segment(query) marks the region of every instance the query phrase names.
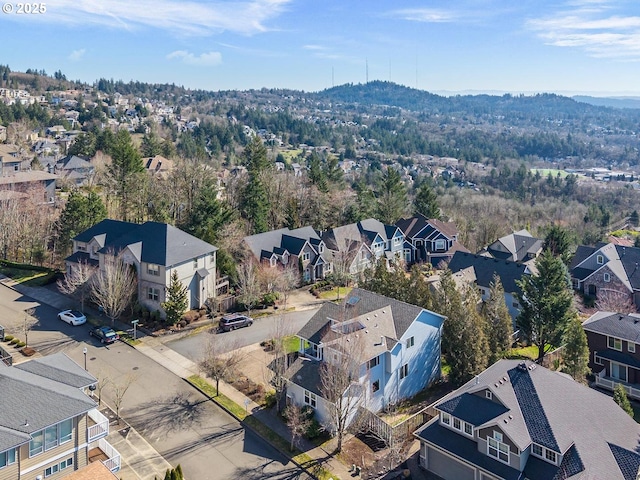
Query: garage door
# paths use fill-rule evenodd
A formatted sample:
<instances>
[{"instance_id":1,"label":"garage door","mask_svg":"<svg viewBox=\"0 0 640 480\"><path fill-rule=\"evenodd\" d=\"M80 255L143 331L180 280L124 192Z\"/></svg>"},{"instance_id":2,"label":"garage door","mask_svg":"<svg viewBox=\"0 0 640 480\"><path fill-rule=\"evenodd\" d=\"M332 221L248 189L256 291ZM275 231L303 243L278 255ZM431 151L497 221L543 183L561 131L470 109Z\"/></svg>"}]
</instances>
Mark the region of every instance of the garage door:
<instances>
[{"instance_id":1,"label":"garage door","mask_svg":"<svg viewBox=\"0 0 640 480\"><path fill-rule=\"evenodd\" d=\"M428 465L427 469L446 480L474 480L474 470L467 466L458 462L434 449L428 448Z\"/></svg>"}]
</instances>

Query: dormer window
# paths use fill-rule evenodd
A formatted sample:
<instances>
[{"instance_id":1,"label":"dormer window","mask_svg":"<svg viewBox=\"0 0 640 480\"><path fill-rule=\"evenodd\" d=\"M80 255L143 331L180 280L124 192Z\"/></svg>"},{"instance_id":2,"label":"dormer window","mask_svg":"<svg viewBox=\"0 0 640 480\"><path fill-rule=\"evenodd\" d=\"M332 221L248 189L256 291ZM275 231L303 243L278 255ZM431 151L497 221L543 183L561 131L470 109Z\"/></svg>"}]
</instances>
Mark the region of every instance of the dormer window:
<instances>
[{"instance_id":1,"label":"dormer window","mask_svg":"<svg viewBox=\"0 0 640 480\"><path fill-rule=\"evenodd\" d=\"M301 258L302 261L308 261L310 258L310 253L308 252L303 252L300 258Z\"/></svg>"},{"instance_id":2,"label":"dormer window","mask_svg":"<svg viewBox=\"0 0 640 480\"><path fill-rule=\"evenodd\" d=\"M441 251L439 250L445 250L445 248L446 244L444 239L439 239L435 241L435 250Z\"/></svg>"},{"instance_id":3,"label":"dormer window","mask_svg":"<svg viewBox=\"0 0 640 480\"><path fill-rule=\"evenodd\" d=\"M488 455L500 461L509 464L509 455L510 449L508 445L502 442L503 438L502 433L495 431L493 433L493 437L487 437L487 451Z\"/></svg>"},{"instance_id":4,"label":"dormer window","mask_svg":"<svg viewBox=\"0 0 640 480\"><path fill-rule=\"evenodd\" d=\"M147 272L149 275L158 276L160 275L160 266L156 264L147 264Z\"/></svg>"},{"instance_id":5,"label":"dormer window","mask_svg":"<svg viewBox=\"0 0 640 480\"><path fill-rule=\"evenodd\" d=\"M319 246L319 252L321 255L324 251L324 244L321 243Z\"/></svg>"},{"instance_id":6,"label":"dormer window","mask_svg":"<svg viewBox=\"0 0 640 480\"><path fill-rule=\"evenodd\" d=\"M604 264L604 257L601 255L597 255L596 261L597 259L597 264L602 265Z\"/></svg>"},{"instance_id":7,"label":"dormer window","mask_svg":"<svg viewBox=\"0 0 640 480\"><path fill-rule=\"evenodd\" d=\"M450 425L451 423L451 418L450 414L442 412L440 418L443 424Z\"/></svg>"},{"instance_id":8,"label":"dormer window","mask_svg":"<svg viewBox=\"0 0 640 480\"><path fill-rule=\"evenodd\" d=\"M493 396L492 392L489 390L485 390L485 398L492 400Z\"/></svg>"}]
</instances>

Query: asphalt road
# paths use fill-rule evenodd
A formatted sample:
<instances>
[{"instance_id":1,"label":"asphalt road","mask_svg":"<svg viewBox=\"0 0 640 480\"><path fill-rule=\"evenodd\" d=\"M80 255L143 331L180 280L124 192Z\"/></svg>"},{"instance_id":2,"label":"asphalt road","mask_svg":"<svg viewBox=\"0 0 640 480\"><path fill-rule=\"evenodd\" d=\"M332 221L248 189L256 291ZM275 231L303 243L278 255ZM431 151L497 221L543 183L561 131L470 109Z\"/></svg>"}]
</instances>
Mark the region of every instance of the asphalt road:
<instances>
[{"instance_id":1,"label":"asphalt road","mask_svg":"<svg viewBox=\"0 0 640 480\"><path fill-rule=\"evenodd\" d=\"M256 318L252 326L243 328L233 331L221 333L217 333L212 329L164 343L166 346L195 362L200 360L212 335L217 335L216 341L222 341L221 351L228 351L257 343L275 336L274 333L279 329L283 329L286 335L295 334L315 313L317 309L298 312L290 312L283 315L278 315ZM279 327L278 322L283 322Z\"/></svg>"},{"instance_id":2,"label":"asphalt road","mask_svg":"<svg viewBox=\"0 0 640 480\"><path fill-rule=\"evenodd\" d=\"M29 334L29 343L43 353L52 353L62 351L82 366L85 360L82 348L87 347L87 368L101 383L123 386L131 378L131 384L124 397L121 406L121 416L145 437L147 441L173 465L180 463L187 479L210 480L241 478L245 479L288 479L307 478L299 469L262 440L180 378L121 341L107 347L88 335L89 326L72 327L56 318L57 310L22 296L4 285L0 285L0 315L8 333L17 334L26 308L35 307L35 316L38 322ZM115 405L112 386L108 385L100 392L103 399L111 406Z\"/></svg>"}]
</instances>

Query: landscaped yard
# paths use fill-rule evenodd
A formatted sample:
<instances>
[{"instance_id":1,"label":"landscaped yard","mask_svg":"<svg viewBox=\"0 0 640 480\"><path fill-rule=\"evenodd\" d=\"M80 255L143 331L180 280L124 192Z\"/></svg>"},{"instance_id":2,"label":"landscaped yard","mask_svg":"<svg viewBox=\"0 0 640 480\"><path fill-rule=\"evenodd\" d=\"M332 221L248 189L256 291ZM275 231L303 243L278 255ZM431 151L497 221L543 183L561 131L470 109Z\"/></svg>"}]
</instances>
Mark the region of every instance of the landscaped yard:
<instances>
[{"instance_id":1,"label":"landscaped yard","mask_svg":"<svg viewBox=\"0 0 640 480\"><path fill-rule=\"evenodd\" d=\"M319 293L320 298L330 300L335 300L339 298L341 299L345 297L352 289L352 287L336 287L338 288L333 288L329 290L323 291Z\"/></svg>"},{"instance_id":2,"label":"landscaped yard","mask_svg":"<svg viewBox=\"0 0 640 480\"><path fill-rule=\"evenodd\" d=\"M55 274L54 272L26 269L22 269L0 265L0 273L11 278L18 283L30 286L42 286L50 283L52 278Z\"/></svg>"},{"instance_id":3,"label":"landscaped yard","mask_svg":"<svg viewBox=\"0 0 640 480\"><path fill-rule=\"evenodd\" d=\"M536 360L538 356L538 348L535 346L525 346L527 347L512 348L506 356L506 358L513 359L527 359ZM549 352L555 350L555 348L547 344L546 351Z\"/></svg>"}]
</instances>

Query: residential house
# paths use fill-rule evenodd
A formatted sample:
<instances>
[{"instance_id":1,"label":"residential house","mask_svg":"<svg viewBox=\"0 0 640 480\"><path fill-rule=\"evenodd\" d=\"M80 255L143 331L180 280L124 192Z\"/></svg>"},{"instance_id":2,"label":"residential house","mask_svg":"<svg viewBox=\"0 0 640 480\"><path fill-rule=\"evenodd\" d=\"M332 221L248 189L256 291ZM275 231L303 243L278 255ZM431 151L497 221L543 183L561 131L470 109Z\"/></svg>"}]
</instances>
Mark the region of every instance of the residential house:
<instances>
[{"instance_id":1,"label":"residential house","mask_svg":"<svg viewBox=\"0 0 640 480\"><path fill-rule=\"evenodd\" d=\"M635 313L627 314L599 311L583 323L583 327L586 333L590 352L589 366L596 377L596 385L612 391L617 383L622 383L630 397L640 400L640 315Z\"/></svg>"},{"instance_id":2,"label":"residential house","mask_svg":"<svg viewBox=\"0 0 640 480\"><path fill-rule=\"evenodd\" d=\"M458 231L454 222L445 222L435 219L429 219L418 212L414 217L399 220L396 224L404 234L405 240L403 247L403 256L407 264L420 263L429 263L437 268L443 262L448 262L457 251L468 252L466 248L458 242Z\"/></svg>"},{"instance_id":3,"label":"residential house","mask_svg":"<svg viewBox=\"0 0 640 480\"><path fill-rule=\"evenodd\" d=\"M17 172L4 174L0 178L0 190L6 190L15 191L23 193L29 193L33 195L43 193L41 198L43 203L54 203L55 199L55 192L57 175L43 171L15 171Z\"/></svg>"},{"instance_id":4,"label":"residential house","mask_svg":"<svg viewBox=\"0 0 640 480\"><path fill-rule=\"evenodd\" d=\"M157 155L152 157L143 158L143 164L146 170L150 173L154 175L165 176L173 169L174 165L172 161L160 155Z\"/></svg>"},{"instance_id":5,"label":"residential house","mask_svg":"<svg viewBox=\"0 0 640 480\"><path fill-rule=\"evenodd\" d=\"M586 246L579 246L569 267L574 289L604 301L608 297L615 297L618 303L625 299L637 307L640 305L640 248L617 245L611 243L605 244L601 243L594 247Z\"/></svg>"},{"instance_id":6,"label":"residential house","mask_svg":"<svg viewBox=\"0 0 640 480\"><path fill-rule=\"evenodd\" d=\"M521 290L517 283L525 275L531 275L533 271L532 267L525 264L478 255L459 251L454 254L448 265L449 269L454 275L463 271L467 281L476 285L482 300L487 301L489 297L490 287L495 275L499 277L503 286L505 294L505 303L513 319L519 314L520 306L518 302L517 295Z\"/></svg>"},{"instance_id":7,"label":"residential house","mask_svg":"<svg viewBox=\"0 0 640 480\"><path fill-rule=\"evenodd\" d=\"M487 247L486 251L491 257L510 261L527 263L534 260L542 253L544 240L533 237L528 231L524 229L500 238Z\"/></svg>"},{"instance_id":8,"label":"residential house","mask_svg":"<svg viewBox=\"0 0 640 480\"><path fill-rule=\"evenodd\" d=\"M303 281L308 282L316 282L332 272L332 265L326 256L325 243L311 226L307 226L292 230L285 228L245 237L243 242L255 259L274 268L278 267L282 268L288 265L294 265L300 269Z\"/></svg>"},{"instance_id":9,"label":"residential house","mask_svg":"<svg viewBox=\"0 0 640 480\"><path fill-rule=\"evenodd\" d=\"M446 480L543 480L582 479L632 480L637 478L640 462L638 447L640 426L615 403L612 398L575 381L569 375L546 369L530 361L512 360L500 360L457 390L446 396L435 407L439 414L415 433L420 442L420 466Z\"/></svg>"},{"instance_id":10,"label":"residential house","mask_svg":"<svg viewBox=\"0 0 640 480\"><path fill-rule=\"evenodd\" d=\"M7 140L7 129L5 126L1 125L0 126L0 142L3 142Z\"/></svg>"},{"instance_id":11,"label":"residential house","mask_svg":"<svg viewBox=\"0 0 640 480\"><path fill-rule=\"evenodd\" d=\"M345 272L353 275L362 272L373 265L377 260L384 257L388 262L401 257L404 238L402 231L396 225L386 225L376 219L370 218L355 223L333 228L322 233L322 237L333 258L333 263Z\"/></svg>"},{"instance_id":12,"label":"residential house","mask_svg":"<svg viewBox=\"0 0 640 480\"><path fill-rule=\"evenodd\" d=\"M19 155L19 151L18 146L6 144L0 144L0 176L4 176L12 174L21 170L22 160Z\"/></svg>"},{"instance_id":13,"label":"residential house","mask_svg":"<svg viewBox=\"0 0 640 480\"><path fill-rule=\"evenodd\" d=\"M322 362L334 362L343 355L350 357L358 366L359 377L353 386L361 389L360 401L363 407L375 413L404 399L411 397L440 378L441 330L445 317L430 311L355 287L339 304L325 303L296 335L300 338L300 356L287 371L287 401L301 406L308 405L315 409L316 419L331 430L327 403L322 394L320 372Z\"/></svg>"},{"instance_id":14,"label":"residential house","mask_svg":"<svg viewBox=\"0 0 640 480\"><path fill-rule=\"evenodd\" d=\"M75 155L69 155L58 160L54 168L55 173L68 180L76 185L81 185L85 183L93 176L95 169L93 165L86 159Z\"/></svg>"},{"instance_id":15,"label":"residential house","mask_svg":"<svg viewBox=\"0 0 640 480\"><path fill-rule=\"evenodd\" d=\"M97 382L95 378L63 353L58 353L10 366L0 365L0 384L2 388L2 400L0 404L0 478L4 480L34 480L46 478L58 479L86 466L96 457L104 458L103 464L113 473L120 469L120 455L106 440L109 430L109 420L97 410L97 404L89 395Z\"/></svg>"},{"instance_id":16,"label":"residential house","mask_svg":"<svg viewBox=\"0 0 640 480\"><path fill-rule=\"evenodd\" d=\"M138 295L139 302L153 311L161 309L161 303L166 300L166 290L170 283L171 276L175 270L179 279L187 289L190 309L201 307L208 299L217 296L216 247L168 224L156 222L147 222L139 224L106 219L81 233L73 239L73 254L66 259L67 270L82 262L103 268L108 255L117 255L126 263L135 267L137 273Z\"/></svg>"}]
</instances>

